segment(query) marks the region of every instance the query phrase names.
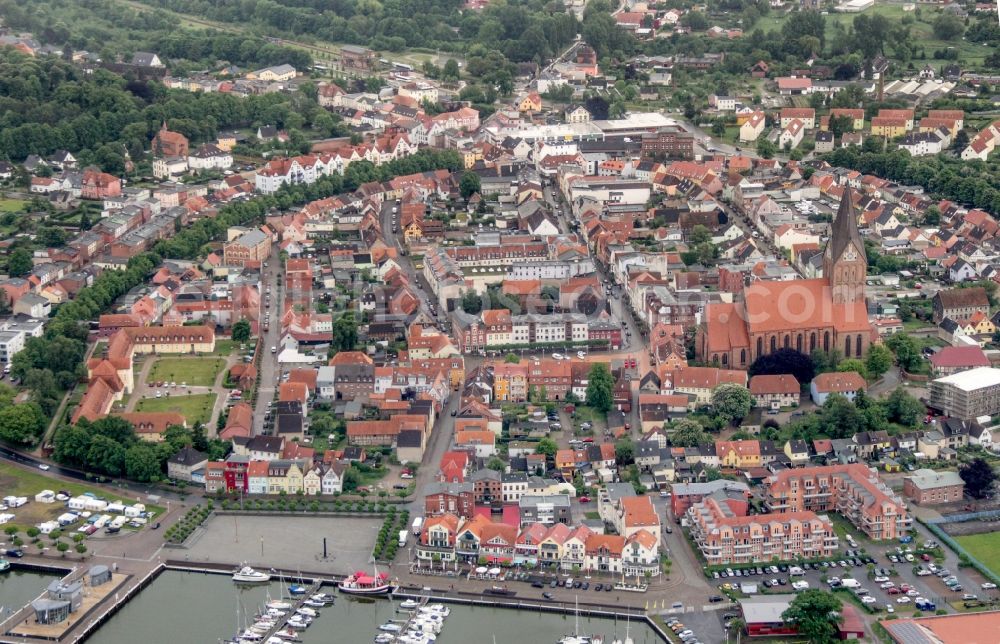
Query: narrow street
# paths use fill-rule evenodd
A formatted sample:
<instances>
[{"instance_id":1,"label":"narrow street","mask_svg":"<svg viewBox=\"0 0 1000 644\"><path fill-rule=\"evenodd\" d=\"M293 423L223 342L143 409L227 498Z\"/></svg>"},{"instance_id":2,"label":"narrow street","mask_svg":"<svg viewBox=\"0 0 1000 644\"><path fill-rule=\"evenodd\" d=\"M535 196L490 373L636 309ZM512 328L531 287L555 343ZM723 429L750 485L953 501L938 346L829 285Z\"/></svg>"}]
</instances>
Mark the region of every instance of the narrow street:
<instances>
[{"instance_id":1,"label":"narrow street","mask_svg":"<svg viewBox=\"0 0 1000 644\"><path fill-rule=\"evenodd\" d=\"M281 320L284 303L283 289L279 279L283 267L279 266L278 250L275 246L266 267L262 267L261 280L261 302L262 308L270 288L271 307L262 309L262 317L271 314L271 322L265 332L262 318L260 322L260 358L258 367L260 377L254 413L254 430L257 435L263 432L268 405L273 399L277 388L280 371L277 359L277 353L272 353L272 347L281 350L278 346L280 338Z\"/></svg>"}]
</instances>

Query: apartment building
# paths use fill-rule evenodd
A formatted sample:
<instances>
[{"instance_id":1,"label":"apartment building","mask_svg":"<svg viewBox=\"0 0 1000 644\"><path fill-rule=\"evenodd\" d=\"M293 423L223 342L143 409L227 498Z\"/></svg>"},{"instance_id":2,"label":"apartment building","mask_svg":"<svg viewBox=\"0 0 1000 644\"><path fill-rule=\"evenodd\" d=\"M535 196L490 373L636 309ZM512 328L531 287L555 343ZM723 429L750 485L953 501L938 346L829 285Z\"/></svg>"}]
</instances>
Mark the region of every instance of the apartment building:
<instances>
[{"instance_id":1,"label":"apartment building","mask_svg":"<svg viewBox=\"0 0 1000 644\"><path fill-rule=\"evenodd\" d=\"M713 495L689 508L686 515L690 525L691 535L709 565L752 563L777 560L786 561L801 558L824 558L832 556L838 548L838 538L828 517L820 516L811 511L803 511L746 516L737 516L729 506Z\"/></svg>"},{"instance_id":2,"label":"apartment building","mask_svg":"<svg viewBox=\"0 0 1000 644\"><path fill-rule=\"evenodd\" d=\"M781 471L765 480L765 506L769 511L778 513L815 512L838 512L869 537L876 540L894 539L902 535L912 523L903 500L881 482L875 471L862 464L855 463L843 465L821 466Z\"/></svg>"},{"instance_id":3,"label":"apartment building","mask_svg":"<svg viewBox=\"0 0 1000 644\"><path fill-rule=\"evenodd\" d=\"M930 401L929 406L940 411L947 416L967 420L983 416L992 416L1000 412L1000 369L989 367L979 367L930 381Z\"/></svg>"}]
</instances>

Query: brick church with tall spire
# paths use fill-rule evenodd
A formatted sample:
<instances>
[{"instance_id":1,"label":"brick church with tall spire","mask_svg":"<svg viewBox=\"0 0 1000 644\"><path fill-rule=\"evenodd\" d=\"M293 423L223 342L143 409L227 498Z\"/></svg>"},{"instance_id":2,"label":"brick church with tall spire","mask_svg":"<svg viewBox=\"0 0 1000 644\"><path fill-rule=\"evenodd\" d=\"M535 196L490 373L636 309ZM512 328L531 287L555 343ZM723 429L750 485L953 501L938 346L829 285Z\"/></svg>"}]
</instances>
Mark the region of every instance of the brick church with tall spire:
<instances>
[{"instance_id":1,"label":"brick church with tall spire","mask_svg":"<svg viewBox=\"0 0 1000 644\"><path fill-rule=\"evenodd\" d=\"M831 229L831 234L823 255L823 277L788 281L755 281L745 287L733 302L709 303L697 332L696 349L699 359L727 368L746 369L758 358L784 348L790 348L808 355L814 350L837 351L845 358L859 358L865 355L872 339L872 327L868 320L865 290L867 263L864 244L857 227L857 214L853 202L854 192L846 187Z\"/></svg>"}]
</instances>

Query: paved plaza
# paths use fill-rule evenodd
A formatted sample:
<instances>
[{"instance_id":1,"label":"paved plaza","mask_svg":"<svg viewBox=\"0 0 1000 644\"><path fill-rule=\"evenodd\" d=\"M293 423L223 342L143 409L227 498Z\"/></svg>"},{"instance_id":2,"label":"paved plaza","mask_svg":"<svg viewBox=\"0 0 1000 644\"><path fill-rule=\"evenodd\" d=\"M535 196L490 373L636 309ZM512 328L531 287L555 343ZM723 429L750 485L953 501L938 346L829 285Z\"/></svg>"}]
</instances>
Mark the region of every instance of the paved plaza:
<instances>
[{"instance_id":1,"label":"paved plaza","mask_svg":"<svg viewBox=\"0 0 1000 644\"><path fill-rule=\"evenodd\" d=\"M258 568L298 569L333 574L348 574L357 570L371 570L370 555L383 521L381 517L361 518L285 516L213 515L205 525L205 530L193 540L190 548L168 551L169 558L194 563L205 562L238 564L245 561ZM323 558L323 537L327 540L327 559Z\"/></svg>"}]
</instances>

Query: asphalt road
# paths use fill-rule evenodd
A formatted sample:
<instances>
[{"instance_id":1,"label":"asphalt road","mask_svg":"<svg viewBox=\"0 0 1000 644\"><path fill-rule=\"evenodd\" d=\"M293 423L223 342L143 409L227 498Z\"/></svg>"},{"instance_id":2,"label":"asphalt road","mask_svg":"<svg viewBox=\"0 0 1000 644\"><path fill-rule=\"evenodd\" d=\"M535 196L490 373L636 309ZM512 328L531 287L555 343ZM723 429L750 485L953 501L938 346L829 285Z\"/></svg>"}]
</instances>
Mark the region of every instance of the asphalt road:
<instances>
[{"instance_id":1,"label":"asphalt road","mask_svg":"<svg viewBox=\"0 0 1000 644\"><path fill-rule=\"evenodd\" d=\"M263 331L263 318L261 322L261 338L260 349L262 353L259 365L260 385L254 410L254 434L263 433L268 403L274 399L280 373L276 353L271 353L271 347L277 347L280 338L281 320L284 303L284 293L279 278L283 267L279 266L279 261L277 247L274 247L266 268L262 268L261 282L263 290L261 294L262 306L267 297L267 289L270 288L271 298L271 307L263 309L262 315L271 315L271 320L267 332Z\"/></svg>"}]
</instances>

